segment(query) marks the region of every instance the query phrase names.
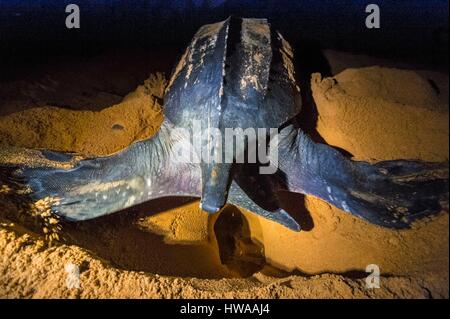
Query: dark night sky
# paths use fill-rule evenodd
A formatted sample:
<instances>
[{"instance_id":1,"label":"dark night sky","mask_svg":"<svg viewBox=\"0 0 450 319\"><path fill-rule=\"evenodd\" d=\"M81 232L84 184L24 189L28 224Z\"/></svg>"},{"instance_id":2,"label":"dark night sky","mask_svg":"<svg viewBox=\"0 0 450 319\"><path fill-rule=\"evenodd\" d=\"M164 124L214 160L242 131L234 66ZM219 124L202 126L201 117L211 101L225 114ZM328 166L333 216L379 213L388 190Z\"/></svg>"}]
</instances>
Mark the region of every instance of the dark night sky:
<instances>
[{"instance_id":1,"label":"dark night sky","mask_svg":"<svg viewBox=\"0 0 450 319\"><path fill-rule=\"evenodd\" d=\"M253 0L151 0L147 1L119 0L21 0L0 0L0 58L3 65L38 59L49 59L56 54L88 55L107 50L133 47L148 49L165 47L181 50L199 26L205 23L221 20L232 14L250 17L267 17L293 44L312 39L323 47L417 62L444 68L448 67L448 2L441 0L376 0L342 0L338 1L324 0ZM364 23L366 17L365 6L370 3L377 3L381 9L381 30L366 30ZM70 3L79 4L81 12L81 30L65 29L65 6Z\"/></svg>"}]
</instances>

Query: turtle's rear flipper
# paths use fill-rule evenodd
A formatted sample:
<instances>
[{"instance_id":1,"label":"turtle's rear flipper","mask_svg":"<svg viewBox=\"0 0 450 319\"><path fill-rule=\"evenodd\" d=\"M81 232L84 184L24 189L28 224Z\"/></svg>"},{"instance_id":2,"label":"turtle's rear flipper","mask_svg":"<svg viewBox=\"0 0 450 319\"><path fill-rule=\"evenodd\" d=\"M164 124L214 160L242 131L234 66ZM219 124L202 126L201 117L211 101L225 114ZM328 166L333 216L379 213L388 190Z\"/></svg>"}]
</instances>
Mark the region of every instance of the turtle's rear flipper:
<instances>
[{"instance_id":1,"label":"turtle's rear flipper","mask_svg":"<svg viewBox=\"0 0 450 319\"><path fill-rule=\"evenodd\" d=\"M172 136L164 124L157 135L151 139L134 143L124 150L111 156L84 159L72 154L47 151L21 149L0 151L0 186L7 199L48 206L52 212L69 220L85 220L116 212L151 199L166 196L200 196L201 180L200 169L188 163L174 163L169 160L170 146L176 143L176 136Z\"/></svg>"},{"instance_id":2,"label":"turtle's rear flipper","mask_svg":"<svg viewBox=\"0 0 450 319\"><path fill-rule=\"evenodd\" d=\"M128 206L141 197L140 194L144 188L142 177L134 175L134 167L131 162L128 167L122 159L127 156L128 151L111 157L104 157L89 159L80 159L71 154L33 150L20 150L25 155L21 163L2 163L0 167L1 184L11 192L9 199L22 201L21 205L26 204L41 206L69 220L81 220L93 218L119 210ZM11 153L13 157L18 153Z\"/></svg>"},{"instance_id":3,"label":"turtle's rear flipper","mask_svg":"<svg viewBox=\"0 0 450 319\"><path fill-rule=\"evenodd\" d=\"M448 163L431 163L401 160L395 161L385 161L372 165L368 163L348 160L336 150L326 145L314 143L306 134L299 130L292 130L287 128L282 136L279 152L281 170L285 173L286 184L289 190L315 196L324 200L343 210L351 213L372 223L386 227L399 228L408 228L413 221L439 212L448 207Z\"/></svg>"},{"instance_id":4,"label":"turtle's rear flipper","mask_svg":"<svg viewBox=\"0 0 450 319\"><path fill-rule=\"evenodd\" d=\"M300 231L301 228L297 221L288 214L282 207L277 194L280 189L279 180L268 174L259 174L260 164L255 164L247 163L245 164L239 164L235 167L234 178L229 191L229 202L235 205L248 210L267 219L274 221L294 231Z\"/></svg>"}]
</instances>

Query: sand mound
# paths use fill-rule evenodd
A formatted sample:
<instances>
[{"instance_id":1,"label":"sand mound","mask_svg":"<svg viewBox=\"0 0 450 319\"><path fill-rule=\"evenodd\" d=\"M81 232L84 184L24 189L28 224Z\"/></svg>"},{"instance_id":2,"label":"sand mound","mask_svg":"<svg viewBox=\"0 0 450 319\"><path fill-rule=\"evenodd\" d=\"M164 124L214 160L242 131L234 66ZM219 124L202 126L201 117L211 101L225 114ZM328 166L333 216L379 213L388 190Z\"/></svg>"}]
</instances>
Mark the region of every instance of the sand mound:
<instances>
[{"instance_id":1,"label":"sand mound","mask_svg":"<svg viewBox=\"0 0 450 319\"><path fill-rule=\"evenodd\" d=\"M134 91L126 96L121 103L99 111L80 111L51 107L44 107L34 108L19 112L0 118L0 146L19 146L29 148L44 148L62 151L76 152L88 155L108 155L124 148L134 141L151 137L161 124L162 116L157 99L162 99L165 82L162 74L153 75Z\"/></svg>"},{"instance_id":2,"label":"sand mound","mask_svg":"<svg viewBox=\"0 0 450 319\"><path fill-rule=\"evenodd\" d=\"M66 242L53 247L47 247L41 236L3 216L0 228L0 272L0 297L167 297L197 298L210 297L285 298L418 297L448 297L448 213L415 225L413 230L395 231L380 228L353 217L317 199L290 194L285 197L286 206L301 223L304 231L296 233L251 214L229 207L221 215L210 218L198 209L198 203L174 203L173 199L156 201L125 213L108 216L92 221L65 226ZM416 158L433 161L448 160L448 114L432 86L416 72L372 67L346 70L333 78L322 79L317 73L312 77L312 90L319 114L317 129L325 141L348 151L357 159L372 160L399 158ZM0 144L80 152L86 154L107 154L115 152L137 139L149 138L157 129L162 118L158 101L165 83L161 76L153 76L119 104L98 112L66 110L46 107L28 110L0 118ZM364 270L368 264L379 264L382 276L381 289L365 289ZM68 289L65 283L67 275L64 268L67 263L80 265L80 289ZM231 278L250 275L250 278Z\"/></svg>"},{"instance_id":3,"label":"sand mound","mask_svg":"<svg viewBox=\"0 0 450 319\"><path fill-rule=\"evenodd\" d=\"M448 161L448 108L440 104L436 93L430 84L418 74L412 71L399 70L375 67L356 69L348 69L334 77L322 80L319 74L314 75L312 81L313 94L319 113L318 130L327 143L338 146L352 153L356 159L370 159L383 160L404 158L409 159L420 159L430 161Z\"/></svg>"}]
</instances>

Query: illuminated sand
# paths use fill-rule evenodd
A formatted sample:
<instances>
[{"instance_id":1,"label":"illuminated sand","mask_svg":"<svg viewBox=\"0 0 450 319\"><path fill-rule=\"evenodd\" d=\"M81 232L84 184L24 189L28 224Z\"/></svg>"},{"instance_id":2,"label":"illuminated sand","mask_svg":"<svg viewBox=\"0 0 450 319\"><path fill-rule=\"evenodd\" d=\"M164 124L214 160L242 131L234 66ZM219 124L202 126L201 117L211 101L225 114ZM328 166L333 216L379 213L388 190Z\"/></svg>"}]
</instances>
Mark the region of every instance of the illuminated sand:
<instances>
[{"instance_id":1,"label":"illuminated sand","mask_svg":"<svg viewBox=\"0 0 450 319\"><path fill-rule=\"evenodd\" d=\"M250 213L227 208L223 217L209 217L198 209L198 202L188 203L172 199L158 200L124 212L76 225L65 225L62 231L66 242L47 249L44 237L10 218L12 208L7 205L2 206L0 233L0 272L0 297L221 297L284 297L288 298L309 297L448 297L448 214L444 213L435 218L417 223L412 230L392 231L368 224L316 199L294 195L285 195L285 202L305 230L298 234ZM350 152L356 159L372 161L399 158L411 158L435 161L448 161L448 106L443 83L439 94L423 76L429 73L372 67L360 69L348 69L331 79L322 79L317 73L312 79L313 96L319 113L317 130L326 142ZM47 107L28 110L0 118L0 145L33 147L102 155L116 152L135 140L149 137L157 130L162 119L158 101L165 83L161 76L152 76L147 82L125 97L123 102L98 112L67 110ZM81 290L66 289L64 265L70 262L81 266ZM366 290L363 271L368 264L380 265L382 289ZM254 273L251 278L232 278ZM433 82L443 77L433 73ZM220 256L228 262L228 266L222 265ZM233 240L238 248L230 247Z\"/></svg>"}]
</instances>

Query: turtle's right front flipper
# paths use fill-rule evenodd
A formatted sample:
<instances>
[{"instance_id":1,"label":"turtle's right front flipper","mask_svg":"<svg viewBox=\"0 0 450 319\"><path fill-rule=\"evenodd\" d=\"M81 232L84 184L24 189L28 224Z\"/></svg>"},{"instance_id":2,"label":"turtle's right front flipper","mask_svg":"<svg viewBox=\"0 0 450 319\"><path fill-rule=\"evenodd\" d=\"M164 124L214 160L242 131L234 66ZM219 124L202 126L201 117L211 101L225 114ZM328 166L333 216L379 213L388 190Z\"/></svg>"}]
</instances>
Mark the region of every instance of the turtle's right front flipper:
<instances>
[{"instance_id":1,"label":"turtle's right front flipper","mask_svg":"<svg viewBox=\"0 0 450 319\"><path fill-rule=\"evenodd\" d=\"M401 160L380 162L373 165L366 162L353 161L346 158L330 146L313 142L306 134L291 127L287 127L281 133L279 149L279 160L280 168L284 173L288 190L311 195L322 199L347 212L351 213L372 223L386 227L397 228L407 228L415 220L440 212L448 206L448 163L431 163Z\"/></svg>"},{"instance_id":2,"label":"turtle's right front flipper","mask_svg":"<svg viewBox=\"0 0 450 319\"><path fill-rule=\"evenodd\" d=\"M29 200L33 203L50 206L52 212L69 220L86 220L115 212L151 199L166 196L200 196L200 169L188 163L174 163L171 159L171 147L177 143L178 136L170 130L169 125L166 121L153 139L134 143L124 150L111 156L83 159L76 155L49 151L20 149L2 150L0 154L0 186L11 199Z\"/></svg>"}]
</instances>

